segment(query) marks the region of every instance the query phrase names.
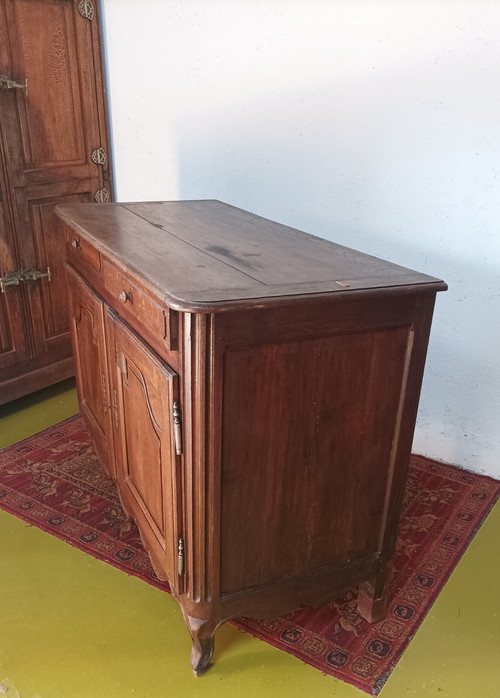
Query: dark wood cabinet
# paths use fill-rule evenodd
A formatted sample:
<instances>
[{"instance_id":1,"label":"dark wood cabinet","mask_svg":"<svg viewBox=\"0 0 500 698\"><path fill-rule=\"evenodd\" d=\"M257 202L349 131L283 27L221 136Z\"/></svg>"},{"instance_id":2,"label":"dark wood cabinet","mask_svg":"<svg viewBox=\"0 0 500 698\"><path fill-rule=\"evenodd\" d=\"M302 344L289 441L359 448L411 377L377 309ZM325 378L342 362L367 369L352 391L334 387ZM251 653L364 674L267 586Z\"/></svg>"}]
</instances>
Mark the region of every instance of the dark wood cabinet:
<instances>
[{"instance_id":1,"label":"dark wood cabinet","mask_svg":"<svg viewBox=\"0 0 500 698\"><path fill-rule=\"evenodd\" d=\"M169 581L193 640L192 665L197 676L206 669L212 654L214 633L220 624L235 616L262 617L277 615L302 605L323 603L359 583L358 610L370 622L384 616L390 571L436 292L447 289L442 281L325 241L215 201L140 204L62 206L58 212L66 224L68 271L72 286L73 337L77 356L79 399L92 435L104 433L124 507L136 520L158 576ZM110 420L96 432L99 399ZM101 376L104 352L108 368L107 378Z\"/></svg>"},{"instance_id":2,"label":"dark wood cabinet","mask_svg":"<svg viewBox=\"0 0 500 698\"><path fill-rule=\"evenodd\" d=\"M54 213L55 204L109 199L111 191L106 117L96 1L82 3L77 0L0 0L0 279L0 404L67 377L73 373L68 318L61 222Z\"/></svg>"}]
</instances>

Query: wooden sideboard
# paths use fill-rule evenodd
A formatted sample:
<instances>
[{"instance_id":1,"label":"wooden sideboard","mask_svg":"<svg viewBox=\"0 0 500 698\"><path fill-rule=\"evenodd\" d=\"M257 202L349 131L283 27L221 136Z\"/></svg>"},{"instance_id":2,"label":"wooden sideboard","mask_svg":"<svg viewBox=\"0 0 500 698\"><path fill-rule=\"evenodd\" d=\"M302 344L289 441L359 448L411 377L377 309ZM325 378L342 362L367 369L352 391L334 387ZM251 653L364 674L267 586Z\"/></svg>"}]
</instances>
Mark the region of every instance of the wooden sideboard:
<instances>
[{"instance_id":1,"label":"wooden sideboard","mask_svg":"<svg viewBox=\"0 0 500 698\"><path fill-rule=\"evenodd\" d=\"M275 617L301 605L323 603L359 583L358 611L370 622L385 615L388 581L417 410L435 294L447 287L442 281L317 238L214 200L157 203L59 206L58 213L65 223L71 322L80 408L102 463L117 482L125 511L136 520L158 577L168 580L193 640L192 668L200 676L210 663L215 630L230 617Z\"/></svg>"}]
</instances>

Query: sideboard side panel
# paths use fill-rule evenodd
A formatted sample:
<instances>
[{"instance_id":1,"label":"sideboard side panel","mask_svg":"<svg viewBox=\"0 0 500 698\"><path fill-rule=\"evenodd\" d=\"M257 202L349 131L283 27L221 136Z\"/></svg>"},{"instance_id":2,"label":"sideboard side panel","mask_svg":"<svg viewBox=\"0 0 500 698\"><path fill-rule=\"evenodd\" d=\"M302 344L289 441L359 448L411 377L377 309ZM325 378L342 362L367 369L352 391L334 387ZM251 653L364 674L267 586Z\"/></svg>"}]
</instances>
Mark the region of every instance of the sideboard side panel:
<instances>
[{"instance_id":1,"label":"sideboard side panel","mask_svg":"<svg viewBox=\"0 0 500 698\"><path fill-rule=\"evenodd\" d=\"M226 351L224 363L221 548L221 587L223 593L268 583L276 579L331 565L350 558L367 556L378 552L380 522L383 516L386 487L404 369L409 328L396 328L236 348Z\"/></svg>"}]
</instances>

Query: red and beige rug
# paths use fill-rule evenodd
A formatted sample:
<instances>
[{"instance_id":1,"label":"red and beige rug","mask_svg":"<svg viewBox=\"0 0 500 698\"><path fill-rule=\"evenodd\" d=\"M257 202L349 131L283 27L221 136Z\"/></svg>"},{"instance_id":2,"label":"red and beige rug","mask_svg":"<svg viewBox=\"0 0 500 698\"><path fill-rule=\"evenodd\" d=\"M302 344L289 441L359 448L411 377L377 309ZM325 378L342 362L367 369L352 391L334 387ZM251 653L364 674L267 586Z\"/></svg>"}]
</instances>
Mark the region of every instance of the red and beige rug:
<instances>
[{"instance_id":1,"label":"red and beige rug","mask_svg":"<svg viewBox=\"0 0 500 698\"><path fill-rule=\"evenodd\" d=\"M396 552L388 614L384 621L370 626L356 612L356 588L325 606L298 610L284 617L261 621L240 619L234 623L237 627L295 656L325 673L335 676L373 695L377 695L451 573L500 493L500 482L417 456L412 456ZM135 526L123 513L115 486L99 465L81 419L73 417L0 452L0 507L9 512L96 557L167 592L169 587L156 578Z\"/></svg>"}]
</instances>

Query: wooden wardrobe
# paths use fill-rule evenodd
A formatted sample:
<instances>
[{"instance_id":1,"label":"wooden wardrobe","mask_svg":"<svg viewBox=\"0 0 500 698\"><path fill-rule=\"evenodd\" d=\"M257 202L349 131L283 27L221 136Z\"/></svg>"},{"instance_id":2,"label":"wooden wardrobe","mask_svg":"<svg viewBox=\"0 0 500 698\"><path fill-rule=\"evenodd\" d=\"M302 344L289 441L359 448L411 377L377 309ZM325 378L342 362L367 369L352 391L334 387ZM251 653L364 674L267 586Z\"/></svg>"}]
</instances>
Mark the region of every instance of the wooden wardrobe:
<instances>
[{"instance_id":1,"label":"wooden wardrobe","mask_svg":"<svg viewBox=\"0 0 500 698\"><path fill-rule=\"evenodd\" d=\"M110 200L112 189L97 0L0 0L0 405L71 376L74 372L69 332L66 281L63 265L64 247L61 243L61 223L54 213L55 204Z\"/></svg>"}]
</instances>

